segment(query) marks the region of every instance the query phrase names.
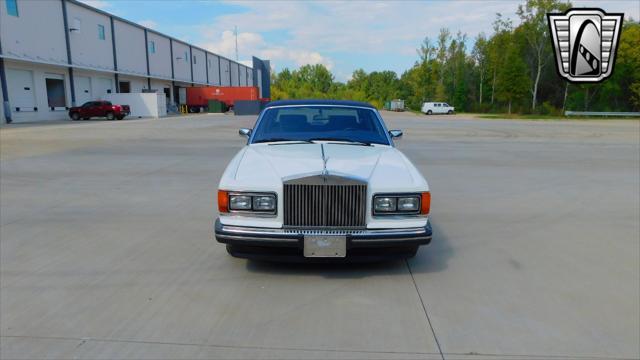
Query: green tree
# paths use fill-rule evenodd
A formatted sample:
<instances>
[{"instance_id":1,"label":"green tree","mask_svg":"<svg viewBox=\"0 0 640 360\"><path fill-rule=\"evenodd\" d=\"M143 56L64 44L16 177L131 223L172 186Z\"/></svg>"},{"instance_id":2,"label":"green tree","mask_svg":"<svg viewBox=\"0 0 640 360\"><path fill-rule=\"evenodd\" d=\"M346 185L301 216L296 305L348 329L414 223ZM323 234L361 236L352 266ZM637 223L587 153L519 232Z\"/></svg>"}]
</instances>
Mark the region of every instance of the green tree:
<instances>
[{"instance_id":1,"label":"green tree","mask_svg":"<svg viewBox=\"0 0 640 360\"><path fill-rule=\"evenodd\" d=\"M532 79L531 83L532 85L531 91L532 99L531 108L535 111L540 80L543 70L549 62L553 61L550 38L547 21L547 13L554 12L563 11L571 7L571 3L562 3L556 0L527 0L524 5L519 5L517 13L522 22L520 27L527 42L527 51Z\"/></svg>"},{"instance_id":2,"label":"green tree","mask_svg":"<svg viewBox=\"0 0 640 360\"><path fill-rule=\"evenodd\" d=\"M478 82L479 90L479 104L482 105L483 99L483 93L484 77L486 70L488 59L488 42L484 33L480 33L476 38L474 48L472 52L473 60L475 61L475 65L479 74L479 84Z\"/></svg>"},{"instance_id":3,"label":"green tree","mask_svg":"<svg viewBox=\"0 0 640 360\"><path fill-rule=\"evenodd\" d=\"M511 114L512 106L512 102L522 100L528 93L530 84L530 80L527 74L527 66L522 57L516 45L512 44L506 51L504 66L497 79L498 87L497 98L501 101L508 102L508 113Z\"/></svg>"}]
</instances>

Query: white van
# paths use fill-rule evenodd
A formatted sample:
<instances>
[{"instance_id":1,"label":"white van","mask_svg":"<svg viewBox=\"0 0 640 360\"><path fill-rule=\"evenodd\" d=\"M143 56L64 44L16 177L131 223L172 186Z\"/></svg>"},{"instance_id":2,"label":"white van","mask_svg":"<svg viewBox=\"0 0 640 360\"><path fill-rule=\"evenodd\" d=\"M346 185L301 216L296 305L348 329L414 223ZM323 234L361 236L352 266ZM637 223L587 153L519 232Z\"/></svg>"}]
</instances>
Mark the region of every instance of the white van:
<instances>
[{"instance_id":1,"label":"white van","mask_svg":"<svg viewBox=\"0 0 640 360\"><path fill-rule=\"evenodd\" d=\"M428 115L435 114L453 114L455 111L454 107L450 106L446 103L436 102L426 102L422 104L421 112Z\"/></svg>"}]
</instances>

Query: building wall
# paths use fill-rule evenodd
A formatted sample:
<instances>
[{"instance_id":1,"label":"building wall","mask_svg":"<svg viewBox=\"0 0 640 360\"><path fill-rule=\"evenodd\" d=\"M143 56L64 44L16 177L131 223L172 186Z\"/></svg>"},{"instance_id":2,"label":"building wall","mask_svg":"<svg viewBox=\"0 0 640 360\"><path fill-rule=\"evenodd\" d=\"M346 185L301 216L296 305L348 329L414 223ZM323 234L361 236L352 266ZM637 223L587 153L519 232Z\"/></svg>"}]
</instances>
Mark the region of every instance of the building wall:
<instances>
[{"instance_id":1,"label":"building wall","mask_svg":"<svg viewBox=\"0 0 640 360\"><path fill-rule=\"evenodd\" d=\"M79 106L88 101L104 99L107 94L116 93L115 81L114 74L87 70L78 70L80 69L74 71L74 79L76 98L76 104Z\"/></svg>"},{"instance_id":2,"label":"building wall","mask_svg":"<svg viewBox=\"0 0 640 360\"><path fill-rule=\"evenodd\" d=\"M206 63L205 58L205 52L198 49L192 49L192 56L193 70L194 82L199 83L207 83Z\"/></svg>"},{"instance_id":3,"label":"building wall","mask_svg":"<svg viewBox=\"0 0 640 360\"><path fill-rule=\"evenodd\" d=\"M146 60L146 46L144 36L144 30L124 22L118 20L114 20L116 48L118 71L123 73L146 76L147 75Z\"/></svg>"},{"instance_id":4,"label":"building wall","mask_svg":"<svg viewBox=\"0 0 640 360\"><path fill-rule=\"evenodd\" d=\"M191 74L189 48L187 44L176 41L173 41L174 71L175 79L184 81L191 82Z\"/></svg>"},{"instance_id":5,"label":"building wall","mask_svg":"<svg viewBox=\"0 0 640 360\"><path fill-rule=\"evenodd\" d=\"M253 76L253 72L251 68L247 68L247 82L248 86L257 86L254 81Z\"/></svg>"},{"instance_id":6,"label":"building wall","mask_svg":"<svg viewBox=\"0 0 640 360\"><path fill-rule=\"evenodd\" d=\"M145 29L124 19L90 7L75 0L17 0L18 16L8 15L5 0L0 0L0 57L4 58L9 80L7 93L14 121L54 119L67 118L67 107L72 106L71 83L72 76L76 106L88 101L102 99L105 95L115 93L120 82L129 82L130 92L141 92L149 88L158 90L162 93L168 87L172 102L176 94L175 86L181 87L210 85L227 86L244 86L253 84L254 71L227 59L192 46L184 42L176 40L147 28L147 42L145 42ZM48 105L47 78L51 78L49 92L65 102L60 109L51 110ZM66 8L69 32L65 29L63 11ZM63 88L57 87L55 77L62 79ZM113 42L115 41L117 68L114 63ZM67 52L67 34L71 54L69 63ZM148 52L151 40L154 44L155 52ZM147 73L147 52L149 60L149 69ZM16 112L15 107L21 107L22 111ZM111 24L113 20L113 35Z\"/></svg>"},{"instance_id":7,"label":"building wall","mask_svg":"<svg viewBox=\"0 0 640 360\"><path fill-rule=\"evenodd\" d=\"M220 77L219 66L220 58L217 56L209 53L208 58L209 63L208 65L209 79L209 83L213 85L220 85Z\"/></svg>"},{"instance_id":8,"label":"building wall","mask_svg":"<svg viewBox=\"0 0 640 360\"><path fill-rule=\"evenodd\" d=\"M155 53L149 53L149 57L150 73L152 77L157 77L169 79L171 78L171 65L170 42L168 38L153 32L148 32L148 40L149 42L153 41L155 48Z\"/></svg>"},{"instance_id":9,"label":"building wall","mask_svg":"<svg viewBox=\"0 0 640 360\"><path fill-rule=\"evenodd\" d=\"M67 64L65 33L63 26L62 6L60 1L18 1L18 17L8 15L5 2L0 2L0 34L2 42L2 50L4 55L15 58L33 61L60 64Z\"/></svg>"},{"instance_id":10,"label":"building wall","mask_svg":"<svg viewBox=\"0 0 640 360\"><path fill-rule=\"evenodd\" d=\"M231 83L230 78L230 64L229 60L224 58L220 58L220 70L221 82L221 86L230 86Z\"/></svg>"},{"instance_id":11,"label":"building wall","mask_svg":"<svg viewBox=\"0 0 640 360\"><path fill-rule=\"evenodd\" d=\"M231 86L240 86L239 79L239 67L237 63L230 63L231 65L230 71L231 73Z\"/></svg>"},{"instance_id":12,"label":"building wall","mask_svg":"<svg viewBox=\"0 0 640 360\"><path fill-rule=\"evenodd\" d=\"M143 77L134 76L128 75L119 75L119 82L130 82L130 92L135 93L144 92L142 91L148 89L148 85L147 78Z\"/></svg>"},{"instance_id":13,"label":"building wall","mask_svg":"<svg viewBox=\"0 0 640 360\"><path fill-rule=\"evenodd\" d=\"M67 3L67 8L69 28L74 30L69 32L69 39L72 52L72 63L81 67L90 67L90 68L110 71L114 70L110 20L110 17L95 12L73 3ZM104 31L104 39L99 38L99 25Z\"/></svg>"},{"instance_id":14,"label":"building wall","mask_svg":"<svg viewBox=\"0 0 640 360\"><path fill-rule=\"evenodd\" d=\"M239 68L240 78L239 83L240 81L240 86L247 86L247 68L244 66L240 66Z\"/></svg>"},{"instance_id":15,"label":"building wall","mask_svg":"<svg viewBox=\"0 0 640 360\"><path fill-rule=\"evenodd\" d=\"M7 75L7 84L8 92L11 108L12 118L14 122L63 119L68 118L66 109L51 110L48 101L46 79L63 79L65 106L71 106L71 98L68 69L64 67L30 63L19 61L5 60L5 71ZM21 108L21 112L16 110L17 107Z\"/></svg>"}]
</instances>

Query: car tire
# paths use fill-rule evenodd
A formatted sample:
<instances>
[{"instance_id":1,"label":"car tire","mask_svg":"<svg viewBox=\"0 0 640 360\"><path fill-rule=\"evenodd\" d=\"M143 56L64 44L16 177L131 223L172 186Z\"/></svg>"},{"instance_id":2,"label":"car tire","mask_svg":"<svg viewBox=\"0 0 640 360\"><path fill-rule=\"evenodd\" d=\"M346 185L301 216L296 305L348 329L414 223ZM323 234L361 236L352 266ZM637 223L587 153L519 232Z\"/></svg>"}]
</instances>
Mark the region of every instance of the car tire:
<instances>
[{"instance_id":1,"label":"car tire","mask_svg":"<svg viewBox=\"0 0 640 360\"><path fill-rule=\"evenodd\" d=\"M80 115L77 113L72 113L70 116L72 120L76 121L80 120Z\"/></svg>"},{"instance_id":2,"label":"car tire","mask_svg":"<svg viewBox=\"0 0 640 360\"><path fill-rule=\"evenodd\" d=\"M83 120L90 120L90 117L83 117Z\"/></svg>"},{"instance_id":3,"label":"car tire","mask_svg":"<svg viewBox=\"0 0 640 360\"><path fill-rule=\"evenodd\" d=\"M106 118L109 120L114 120L115 118L115 114L112 112L110 112L106 114Z\"/></svg>"},{"instance_id":4,"label":"car tire","mask_svg":"<svg viewBox=\"0 0 640 360\"><path fill-rule=\"evenodd\" d=\"M432 111L430 110L428 110L426 114L428 115L432 115Z\"/></svg>"},{"instance_id":5,"label":"car tire","mask_svg":"<svg viewBox=\"0 0 640 360\"><path fill-rule=\"evenodd\" d=\"M452 115L453 113L452 109L451 111L450 109L448 112L449 115Z\"/></svg>"},{"instance_id":6,"label":"car tire","mask_svg":"<svg viewBox=\"0 0 640 360\"><path fill-rule=\"evenodd\" d=\"M123 120L124 118L124 116L117 116L117 120Z\"/></svg>"}]
</instances>

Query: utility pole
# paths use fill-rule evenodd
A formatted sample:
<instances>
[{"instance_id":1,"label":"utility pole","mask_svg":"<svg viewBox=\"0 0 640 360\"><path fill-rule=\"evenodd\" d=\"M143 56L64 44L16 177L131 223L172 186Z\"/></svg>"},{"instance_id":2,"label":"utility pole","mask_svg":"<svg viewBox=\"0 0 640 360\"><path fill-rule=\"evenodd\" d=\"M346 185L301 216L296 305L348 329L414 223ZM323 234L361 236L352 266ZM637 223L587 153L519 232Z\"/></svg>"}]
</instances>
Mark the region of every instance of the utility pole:
<instances>
[{"instance_id":1,"label":"utility pole","mask_svg":"<svg viewBox=\"0 0 640 360\"><path fill-rule=\"evenodd\" d=\"M239 27L235 26L235 32L234 30L235 38L235 53L236 61L240 60L239 59L238 52L238 28Z\"/></svg>"}]
</instances>

